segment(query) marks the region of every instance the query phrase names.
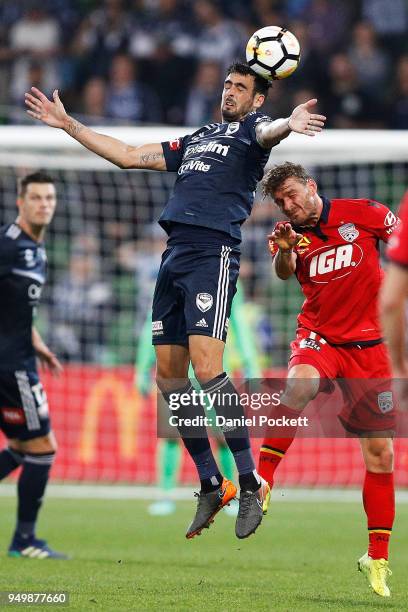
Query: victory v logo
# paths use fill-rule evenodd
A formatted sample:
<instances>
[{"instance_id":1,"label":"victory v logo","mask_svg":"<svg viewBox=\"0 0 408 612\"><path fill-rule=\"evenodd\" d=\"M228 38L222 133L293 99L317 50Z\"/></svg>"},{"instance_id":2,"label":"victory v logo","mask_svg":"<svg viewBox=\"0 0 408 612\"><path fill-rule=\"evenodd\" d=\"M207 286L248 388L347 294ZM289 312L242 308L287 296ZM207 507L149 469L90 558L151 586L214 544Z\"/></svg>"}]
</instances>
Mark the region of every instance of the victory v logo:
<instances>
[{"instance_id":1,"label":"victory v logo","mask_svg":"<svg viewBox=\"0 0 408 612\"><path fill-rule=\"evenodd\" d=\"M211 294L207 293L198 293L196 297L196 305L200 311L204 313L211 309L211 308L213 304L213 298Z\"/></svg>"}]
</instances>

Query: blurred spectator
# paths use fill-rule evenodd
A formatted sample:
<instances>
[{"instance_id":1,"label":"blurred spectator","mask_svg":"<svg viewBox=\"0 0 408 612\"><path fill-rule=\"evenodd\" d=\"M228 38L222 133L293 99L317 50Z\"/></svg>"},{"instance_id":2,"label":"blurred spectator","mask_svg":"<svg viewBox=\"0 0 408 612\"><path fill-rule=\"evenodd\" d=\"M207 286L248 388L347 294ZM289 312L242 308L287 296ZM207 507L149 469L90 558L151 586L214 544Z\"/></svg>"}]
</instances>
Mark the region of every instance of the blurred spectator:
<instances>
[{"instance_id":1,"label":"blurred spectator","mask_svg":"<svg viewBox=\"0 0 408 612\"><path fill-rule=\"evenodd\" d=\"M214 61L219 63L224 71L236 57L242 57L247 41L246 33L242 25L238 23L224 18L217 4L214 0L196 0L193 4L193 8L197 22L201 25L201 30L197 40L197 55L199 60Z\"/></svg>"},{"instance_id":2,"label":"blurred spectator","mask_svg":"<svg viewBox=\"0 0 408 612\"><path fill-rule=\"evenodd\" d=\"M404 51L408 51L407 42L408 18L408 4L406 0L362 0L362 12L363 18L371 23L374 29L380 37L387 49L395 55Z\"/></svg>"},{"instance_id":3,"label":"blurred spectator","mask_svg":"<svg viewBox=\"0 0 408 612\"><path fill-rule=\"evenodd\" d=\"M289 30L295 35L299 42L301 51L301 58L299 66L292 78L288 82L289 87L294 86L297 88L302 87L320 90L325 90L326 84L327 64L329 57L324 54L323 56L313 47L310 37L310 30L307 26L304 20L294 20L289 25Z\"/></svg>"},{"instance_id":4,"label":"blurred spectator","mask_svg":"<svg viewBox=\"0 0 408 612\"><path fill-rule=\"evenodd\" d=\"M146 314L151 308L153 294L163 252L166 247L166 235L163 230L157 223L145 226L143 238L134 243L130 242L124 243L119 247L118 252L119 261L125 270L133 271L135 275L136 287L136 302L135 325L136 335L138 336L141 331L146 318Z\"/></svg>"},{"instance_id":5,"label":"blurred spectator","mask_svg":"<svg viewBox=\"0 0 408 612\"><path fill-rule=\"evenodd\" d=\"M256 24L255 30L263 27L273 25L284 25L284 18L282 14L279 10L280 6L280 3L272 2L269 0L253 0L253 13ZM254 29L252 26L249 36L253 33Z\"/></svg>"},{"instance_id":6,"label":"blurred spectator","mask_svg":"<svg viewBox=\"0 0 408 612\"><path fill-rule=\"evenodd\" d=\"M82 104L80 109L82 114L87 115L87 119L86 120L88 124L102 124L106 116L106 102L107 88L105 80L99 77L90 78L85 85L82 94Z\"/></svg>"},{"instance_id":7,"label":"blurred spectator","mask_svg":"<svg viewBox=\"0 0 408 612\"><path fill-rule=\"evenodd\" d=\"M348 54L350 60L354 67L362 89L367 93L376 97L380 96L378 85L379 81L387 83L390 65L387 54L378 46L376 34L372 26L367 22L358 22L354 27L352 41Z\"/></svg>"},{"instance_id":8,"label":"blurred spectator","mask_svg":"<svg viewBox=\"0 0 408 612\"><path fill-rule=\"evenodd\" d=\"M317 113L322 115L321 102L319 99L318 95L315 90L304 88L306 89L300 89L295 92L292 98L292 103L293 107L295 107L306 102L306 101L314 98L318 98L318 102L313 111Z\"/></svg>"},{"instance_id":9,"label":"blurred spectator","mask_svg":"<svg viewBox=\"0 0 408 612\"><path fill-rule=\"evenodd\" d=\"M349 3L345 2L334 2L331 0L312 0L309 6L306 7L302 16L309 29L311 42L314 48L324 57L324 53L337 49L340 44L344 43L347 29L349 25Z\"/></svg>"},{"instance_id":10,"label":"blurred spectator","mask_svg":"<svg viewBox=\"0 0 408 612\"><path fill-rule=\"evenodd\" d=\"M290 19L296 19L302 15L310 6L311 0L285 0L284 3L285 7L285 11Z\"/></svg>"},{"instance_id":11,"label":"blurred spectator","mask_svg":"<svg viewBox=\"0 0 408 612\"><path fill-rule=\"evenodd\" d=\"M262 107L262 112L268 114L273 118L285 117L290 114L292 107L292 101L289 94L285 94L285 84L281 81L274 81L269 89L268 95L266 100Z\"/></svg>"},{"instance_id":12,"label":"blurred spectator","mask_svg":"<svg viewBox=\"0 0 408 612\"><path fill-rule=\"evenodd\" d=\"M84 234L77 237L73 242L68 272L54 285L50 306L50 326L51 342L62 359L70 361L100 362L103 356L103 351L107 334L107 328L112 319L112 293L109 284L101 279L99 264L100 260L98 239L89 234Z\"/></svg>"},{"instance_id":13,"label":"blurred spectator","mask_svg":"<svg viewBox=\"0 0 408 612\"><path fill-rule=\"evenodd\" d=\"M144 66L141 69L141 75L145 75L144 80L148 81L158 96L162 107L163 119L166 124L171 124L180 125L184 123L184 110L187 92L194 72L195 62L194 58L184 57L174 53L171 39L164 37L157 40L157 46L153 56L149 61L143 62Z\"/></svg>"},{"instance_id":14,"label":"blurred spectator","mask_svg":"<svg viewBox=\"0 0 408 612\"><path fill-rule=\"evenodd\" d=\"M222 75L218 64L213 62L202 62L198 67L194 82L188 95L185 113L185 124L191 126L197 126L204 125L212 121L219 121L220 89Z\"/></svg>"},{"instance_id":15,"label":"blurred spectator","mask_svg":"<svg viewBox=\"0 0 408 612\"><path fill-rule=\"evenodd\" d=\"M128 55L120 54L113 58L110 71L110 77L108 85L107 102L106 108L108 117L127 122L160 122L161 118L161 112L158 98L148 85L143 84L138 81L137 74L137 68L132 58Z\"/></svg>"},{"instance_id":16,"label":"blurred spectator","mask_svg":"<svg viewBox=\"0 0 408 612\"><path fill-rule=\"evenodd\" d=\"M400 58L397 69L397 84L392 98L390 111L391 123L392 127L396 129L408 129L408 54Z\"/></svg>"},{"instance_id":17,"label":"blurred spectator","mask_svg":"<svg viewBox=\"0 0 408 612\"><path fill-rule=\"evenodd\" d=\"M276 117L290 110L299 90L312 90L329 104L335 98L347 107L345 112L334 107L336 118L330 126L391 127L404 121L383 112L384 104L404 104L405 94L395 68L401 55L408 52L408 0L359 0L355 2L336 2L330 0L174 0L44 0L0 0L0 121L23 123L32 120L21 111L24 90L36 83L47 93L59 87L66 106L74 112L97 113L95 123L106 114L110 93L114 96L107 120L112 124L155 122L178 125L196 123L193 116L218 116L203 108L211 105L210 85L201 86L201 79L206 80L211 69L203 77L198 67L202 63L217 63L221 70L221 80L228 65L235 60L244 58L246 41L255 30L268 25L281 25L294 32L301 45L301 64L293 76L273 86L264 110ZM354 67L355 77L346 76L344 86L336 74L339 62L334 56L347 55ZM131 56L137 64L131 69L127 60L115 67L117 56ZM120 77L113 85L113 75L118 69L122 74L135 71L134 76ZM92 80L96 77L110 81L104 93L103 81ZM358 106L365 109L360 117Z\"/></svg>"},{"instance_id":18,"label":"blurred spectator","mask_svg":"<svg viewBox=\"0 0 408 612\"><path fill-rule=\"evenodd\" d=\"M131 30L131 25L128 13L124 9L123 0L104 0L102 8L98 8L85 17L80 26L73 43L73 52L79 59L79 78L83 81L93 75L107 76L112 59L117 53L127 52Z\"/></svg>"},{"instance_id":19,"label":"blurred spectator","mask_svg":"<svg viewBox=\"0 0 408 612\"><path fill-rule=\"evenodd\" d=\"M24 96L24 92L30 88L30 67L33 62L41 62L43 69L42 85L46 92L59 87L60 83L56 57L59 50L60 32L57 20L48 15L40 5L33 3L31 8L26 11L21 18L17 20L11 28L9 36L10 48L14 56L11 81L11 95L14 102L20 102Z\"/></svg>"},{"instance_id":20,"label":"blurred spectator","mask_svg":"<svg viewBox=\"0 0 408 612\"><path fill-rule=\"evenodd\" d=\"M149 3L150 10L142 16L140 11L136 11L129 49L134 57L148 59L154 56L163 40L167 41L172 55L176 57L193 57L195 53L196 42L194 26L191 16L191 10L186 9L185 3L179 0L158 0L154 3Z\"/></svg>"},{"instance_id":21,"label":"blurred spectator","mask_svg":"<svg viewBox=\"0 0 408 612\"><path fill-rule=\"evenodd\" d=\"M338 53L331 58L329 68L329 81L327 90L324 100L324 113L328 119L327 123L328 127L353 129L365 127L385 127L382 109L361 89L355 69L346 54Z\"/></svg>"}]
</instances>

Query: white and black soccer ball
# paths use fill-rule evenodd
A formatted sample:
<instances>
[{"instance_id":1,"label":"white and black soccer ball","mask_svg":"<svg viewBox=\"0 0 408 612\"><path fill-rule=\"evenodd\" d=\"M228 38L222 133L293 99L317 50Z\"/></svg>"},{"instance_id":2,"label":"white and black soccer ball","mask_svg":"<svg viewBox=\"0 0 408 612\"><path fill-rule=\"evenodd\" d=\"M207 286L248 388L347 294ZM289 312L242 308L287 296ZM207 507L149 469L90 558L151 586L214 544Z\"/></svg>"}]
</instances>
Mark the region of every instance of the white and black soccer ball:
<instances>
[{"instance_id":1,"label":"white and black soccer ball","mask_svg":"<svg viewBox=\"0 0 408 612\"><path fill-rule=\"evenodd\" d=\"M277 26L267 26L255 32L248 41L246 49L246 59L252 70L261 76L268 80L283 79L291 75L296 69L300 60L300 46L298 40L291 32L284 28Z\"/></svg>"}]
</instances>

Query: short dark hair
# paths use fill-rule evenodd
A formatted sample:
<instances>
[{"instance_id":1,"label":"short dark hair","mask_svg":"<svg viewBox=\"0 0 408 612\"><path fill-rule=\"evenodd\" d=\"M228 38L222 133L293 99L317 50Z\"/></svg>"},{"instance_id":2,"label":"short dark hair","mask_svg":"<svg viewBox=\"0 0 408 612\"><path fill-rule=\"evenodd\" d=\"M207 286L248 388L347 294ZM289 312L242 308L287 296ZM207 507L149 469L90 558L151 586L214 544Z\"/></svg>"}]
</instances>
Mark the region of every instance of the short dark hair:
<instances>
[{"instance_id":1,"label":"short dark hair","mask_svg":"<svg viewBox=\"0 0 408 612\"><path fill-rule=\"evenodd\" d=\"M19 183L19 196L22 197L25 195L28 185L32 183L49 183L53 184L55 183L54 179L43 171L39 171L28 175L21 179Z\"/></svg>"},{"instance_id":2,"label":"short dark hair","mask_svg":"<svg viewBox=\"0 0 408 612\"><path fill-rule=\"evenodd\" d=\"M287 161L282 164L272 167L265 175L262 181L262 190L264 196L273 196L277 189L283 184L286 179L293 177L306 184L307 180L313 178L302 165Z\"/></svg>"},{"instance_id":3,"label":"short dark hair","mask_svg":"<svg viewBox=\"0 0 408 612\"><path fill-rule=\"evenodd\" d=\"M253 71L248 63L237 61L228 67L227 71L227 75L231 73L236 73L244 76L249 75L254 76L254 94L257 93L261 94L267 97L269 89L271 85L268 81Z\"/></svg>"}]
</instances>

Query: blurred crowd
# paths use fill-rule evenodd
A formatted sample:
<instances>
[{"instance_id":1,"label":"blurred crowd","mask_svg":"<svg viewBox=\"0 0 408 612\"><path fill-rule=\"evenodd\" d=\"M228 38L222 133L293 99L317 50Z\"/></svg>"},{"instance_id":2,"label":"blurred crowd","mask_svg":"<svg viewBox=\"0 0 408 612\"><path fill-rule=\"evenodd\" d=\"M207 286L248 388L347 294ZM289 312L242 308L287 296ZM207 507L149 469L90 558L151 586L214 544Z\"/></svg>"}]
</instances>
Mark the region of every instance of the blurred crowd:
<instances>
[{"instance_id":1,"label":"blurred crowd","mask_svg":"<svg viewBox=\"0 0 408 612\"><path fill-rule=\"evenodd\" d=\"M284 25L298 37L302 52L301 66L287 81L274 83L264 109L274 117L288 114L293 106L315 95L319 100L319 109L328 116L328 128L408 128L408 0L195 0L41 0L2 0L0 4L0 121L4 123L25 122L29 120L23 109L24 92L33 84L48 93L57 87L68 109L90 123L137 124L161 123L196 126L219 118L219 98L226 67L235 59L243 59L246 42L255 29L269 25Z\"/></svg>"}]
</instances>

